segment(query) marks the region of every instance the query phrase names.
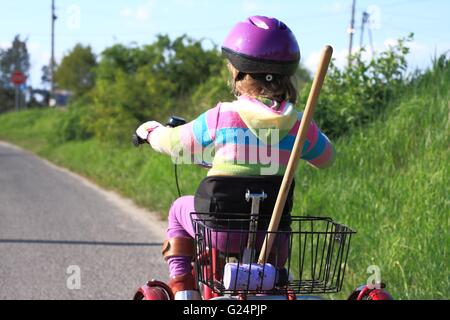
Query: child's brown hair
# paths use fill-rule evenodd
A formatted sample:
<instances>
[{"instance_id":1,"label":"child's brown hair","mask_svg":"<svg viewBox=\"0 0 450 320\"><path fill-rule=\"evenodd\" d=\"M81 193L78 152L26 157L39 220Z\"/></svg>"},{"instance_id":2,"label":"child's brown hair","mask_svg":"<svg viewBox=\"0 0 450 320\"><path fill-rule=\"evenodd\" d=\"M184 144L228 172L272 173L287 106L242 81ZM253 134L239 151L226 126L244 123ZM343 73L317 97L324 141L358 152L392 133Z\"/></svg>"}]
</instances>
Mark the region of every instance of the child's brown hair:
<instances>
[{"instance_id":1,"label":"child's brown hair","mask_svg":"<svg viewBox=\"0 0 450 320\"><path fill-rule=\"evenodd\" d=\"M228 63L228 67L232 76L231 85L233 92L235 96L240 96L244 94L254 98L261 97L266 98L280 102L283 101L288 101L294 104L297 102L298 96L298 91L294 83L296 83L295 78L291 76L272 74L248 74L241 72L231 65L231 63Z\"/></svg>"}]
</instances>

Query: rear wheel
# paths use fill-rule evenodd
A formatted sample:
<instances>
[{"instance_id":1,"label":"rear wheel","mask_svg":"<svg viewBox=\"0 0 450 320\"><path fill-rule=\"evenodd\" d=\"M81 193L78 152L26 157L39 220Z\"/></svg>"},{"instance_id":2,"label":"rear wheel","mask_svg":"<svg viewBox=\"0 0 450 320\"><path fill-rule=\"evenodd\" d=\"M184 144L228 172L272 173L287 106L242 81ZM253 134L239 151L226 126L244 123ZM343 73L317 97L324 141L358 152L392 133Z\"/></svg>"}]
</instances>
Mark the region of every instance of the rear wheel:
<instances>
[{"instance_id":1,"label":"rear wheel","mask_svg":"<svg viewBox=\"0 0 450 320\"><path fill-rule=\"evenodd\" d=\"M382 284L380 289L375 289L377 288L371 289L367 286L362 286L354 290L353 292L348 299L349 300L367 300L371 301L390 300L394 300L392 296L385 290L384 291L385 286L386 285Z\"/></svg>"},{"instance_id":2,"label":"rear wheel","mask_svg":"<svg viewBox=\"0 0 450 320\"><path fill-rule=\"evenodd\" d=\"M174 300L173 294L171 290L165 283L158 281L149 281L147 284L138 289L134 296L133 300L160 300L158 301Z\"/></svg>"}]
</instances>

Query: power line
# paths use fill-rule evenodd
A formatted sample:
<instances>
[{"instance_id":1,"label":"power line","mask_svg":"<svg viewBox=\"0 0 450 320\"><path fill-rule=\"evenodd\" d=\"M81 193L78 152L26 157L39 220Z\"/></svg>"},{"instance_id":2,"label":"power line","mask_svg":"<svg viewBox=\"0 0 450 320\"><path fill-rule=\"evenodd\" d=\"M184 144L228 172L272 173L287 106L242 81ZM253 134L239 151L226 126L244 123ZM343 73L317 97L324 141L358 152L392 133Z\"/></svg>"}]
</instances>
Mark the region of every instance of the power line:
<instances>
[{"instance_id":1,"label":"power line","mask_svg":"<svg viewBox=\"0 0 450 320\"><path fill-rule=\"evenodd\" d=\"M51 54L50 69L51 75L51 91L52 95L54 93L55 85L54 77L55 69L55 22L57 19L57 17L55 13L55 2L56 1L52 0L51 13Z\"/></svg>"},{"instance_id":2,"label":"power line","mask_svg":"<svg viewBox=\"0 0 450 320\"><path fill-rule=\"evenodd\" d=\"M360 37L360 48L363 48L364 46L364 41L365 27L368 23L369 21L370 15L368 12L364 11L362 14L361 34ZM369 37L369 41L371 49L372 54L373 56L375 52L374 47L372 31L372 28L369 26L367 29Z\"/></svg>"},{"instance_id":3,"label":"power line","mask_svg":"<svg viewBox=\"0 0 450 320\"><path fill-rule=\"evenodd\" d=\"M362 49L364 41L364 37L365 25L367 24L369 17L369 15L365 10L362 15L361 33L360 38L360 46Z\"/></svg>"},{"instance_id":4,"label":"power line","mask_svg":"<svg viewBox=\"0 0 450 320\"><path fill-rule=\"evenodd\" d=\"M349 40L349 52L348 61L349 67L351 64L351 59L353 43L353 39L355 31L354 27L355 25L355 16L356 4L356 0L353 0L352 7L352 12L349 30L348 29L350 39Z\"/></svg>"},{"instance_id":5,"label":"power line","mask_svg":"<svg viewBox=\"0 0 450 320\"><path fill-rule=\"evenodd\" d=\"M395 2L387 4L384 4L383 7L392 7L404 5L409 5L422 2L429 1L427 0L405 0L403 1Z\"/></svg>"},{"instance_id":6,"label":"power line","mask_svg":"<svg viewBox=\"0 0 450 320\"><path fill-rule=\"evenodd\" d=\"M372 54L373 55L375 54L375 50L373 40L372 29L370 28L368 28L369 38Z\"/></svg>"}]
</instances>

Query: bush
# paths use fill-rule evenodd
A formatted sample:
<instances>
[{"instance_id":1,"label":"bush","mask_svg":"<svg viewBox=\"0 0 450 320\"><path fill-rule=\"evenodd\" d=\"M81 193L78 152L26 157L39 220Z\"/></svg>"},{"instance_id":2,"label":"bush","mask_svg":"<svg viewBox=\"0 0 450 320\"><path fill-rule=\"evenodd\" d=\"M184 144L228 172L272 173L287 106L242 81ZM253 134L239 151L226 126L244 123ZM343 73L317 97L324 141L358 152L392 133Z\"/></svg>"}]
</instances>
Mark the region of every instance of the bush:
<instances>
[{"instance_id":1,"label":"bush","mask_svg":"<svg viewBox=\"0 0 450 320\"><path fill-rule=\"evenodd\" d=\"M353 128L367 124L379 116L393 98L399 96L406 85L405 73L407 65L406 59L409 49L405 44L413 39L411 34L408 38L399 40L396 46L390 47L390 49L375 56L368 62L363 57L364 49L352 56L352 64L342 71L332 62L319 102L315 118L323 130L329 135L333 137L341 136ZM305 104L309 93L310 85L301 94L301 100L303 105Z\"/></svg>"},{"instance_id":2,"label":"bush","mask_svg":"<svg viewBox=\"0 0 450 320\"><path fill-rule=\"evenodd\" d=\"M80 101L75 104L70 105L67 110L61 110L63 114L55 125L55 132L58 134L50 136L50 143L55 144L78 140L86 140L92 137L93 133L90 127L90 117L92 112L88 106L90 104L84 104Z\"/></svg>"},{"instance_id":3,"label":"bush","mask_svg":"<svg viewBox=\"0 0 450 320\"><path fill-rule=\"evenodd\" d=\"M91 94L94 104L92 120L92 130L98 139L110 139L111 135L116 138L129 135L135 128L138 123L150 119L161 120L165 118L171 113L184 109L190 104L190 96L197 86L205 82L212 76L220 72L222 59L215 48L208 50L203 49L200 41L195 41L185 36L180 37L172 41L166 36L159 36L155 43L141 47L128 47L117 45L107 49L103 52L101 61L97 69L97 78L95 87Z\"/></svg>"},{"instance_id":4,"label":"bush","mask_svg":"<svg viewBox=\"0 0 450 320\"><path fill-rule=\"evenodd\" d=\"M95 76L94 71L96 64L96 57L90 46L84 46L78 43L69 53L64 56L60 64L57 68L55 74L55 79L57 87L72 91L74 95L79 98L91 90L95 83Z\"/></svg>"},{"instance_id":5,"label":"bush","mask_svg":"<svg viewBox=\"0 0 450 320\"><path fill-rule=\"evenodd\" d=\"M13 89L5 88L3 88L0 84L0 102L1 100L0 107L0 114L9 111L14 110L15 106L15 93Z\"/></svg>"},{"instance_id":6,"label":"bush","mask_svg":"<svg viewBox=\"0 0 450 320\"><path fill-rule=\"evenodd\" d=\"M171 114L180 115L190 120L221 101L229 101L234 99L227 82L229 76L224 60L216 49L206 50L202 48L200 41L195 41L185 36L180 37L172 41L166 36L159 36L155 43L141 47L128 47L121 45L116 45L105 50L102 54L102 58L96 69L96 81L95 86L88 96L91 107L85 107L78 112L70 110L67 120L61 125L62 137L67 140L84 139L93 135L101 140L128 141L130 135L139 123L149 120L163 121ZM405 43L412 40L412 34L385 51L366 61L363 50L352 56L352 65L342 70L332 63L319 103L315 118L323 130L332 138L341 136L356 127L363 126L378 117L392 100L400 95L406 84L410 82L406 77L406 56L409 50ZM305 105L311 84L310 74L301 66L297 76L301 86L307 85L300 93L299 110Z\"/></svg>"},{"instance_id":7,"label":"bush","mask_svg":"<svg viewBox=\"0 0 450 320\"><path fill-rule=\"evenodd\" d=\"M184 112L193 115L198 115L207 110L214 107L219 102L224 102L231 101L235 99L230 87L228 84L229 72L224 62L222 68L220 72L212 76L205 82L199 85L195 91L192 95L191 100L191 104L193 106Z\"/></svg>"}]
</instances>

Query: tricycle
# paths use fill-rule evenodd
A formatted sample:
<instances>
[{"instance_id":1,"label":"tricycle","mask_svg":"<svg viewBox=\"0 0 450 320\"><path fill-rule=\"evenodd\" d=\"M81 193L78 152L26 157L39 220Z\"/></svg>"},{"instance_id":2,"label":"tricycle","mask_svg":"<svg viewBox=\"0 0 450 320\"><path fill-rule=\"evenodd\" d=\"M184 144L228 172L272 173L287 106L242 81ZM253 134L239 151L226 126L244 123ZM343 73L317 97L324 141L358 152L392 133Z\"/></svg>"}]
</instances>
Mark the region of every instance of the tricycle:
<instances>
[{"instance_id":1,"label":"tricycle","mask_svg":"<svg viewBox=\"0 0 450 320\"><path fill-rule=\"evenodd\" d=\"M242 196L247 202L251 212L237 213L231 216L215 212L191 212L191 220L194 228L195 252L192 263L192 272L196 282L196 288L203 300L290 300L321 299L318 295L341 292L352 238L355 233L352 229L327 217L297 216L291 214L283 217L283 211L293 183L295 171L297 167L317 100L332 56L332 48L327 46L323 53L317 74L312 85L310 94L284 176L279 188L271 215L261 215L261 209L269 195L262 188L249 187L244 186ZM161 281L152 280L137 290L134 300L174 300L174 295L169 286ZM381 283L376 286L364 285L354 290L349 300L387 300L392 298ZM173 127L185 124L186 120L176 117L171 117L167 125ZM148 142L134 135L133 143L137 146ZM281 227L282 218L289 221ZM175 174L179 194L178 174Z\"/></svg>"}]
</instances>

